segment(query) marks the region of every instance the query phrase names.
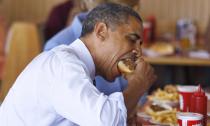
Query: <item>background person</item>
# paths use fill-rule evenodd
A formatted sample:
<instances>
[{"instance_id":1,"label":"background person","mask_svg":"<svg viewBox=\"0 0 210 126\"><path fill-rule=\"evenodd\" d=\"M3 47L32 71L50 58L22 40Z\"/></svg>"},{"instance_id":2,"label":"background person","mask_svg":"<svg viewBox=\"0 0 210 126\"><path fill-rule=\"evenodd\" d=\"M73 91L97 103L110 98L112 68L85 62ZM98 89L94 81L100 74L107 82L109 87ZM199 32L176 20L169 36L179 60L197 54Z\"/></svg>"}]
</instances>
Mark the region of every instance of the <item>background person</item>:
<instances>
[{"instance_id":1,"label":"background person","mask_svg":"<svg viewBox=\"0 0 210 126\"><path fill-rule=\"evenodd\" d=\"M67 26L67 24L70 24L72 20L75 15L82 11L85 11L85 8L81 6L80 0L68 0L56 6L52 9L46 22L44 26L44 38L46 41L48 40L57 33L61 30Z\"/></svg>"},{"instance_id":2,"label":"background person","mask_svg":"<svg viewBox=\"0 0 210 126\"><path fill-rule=\"evenodd\" d=\"M67 45L71 43L75 40L80 37L82 29L82 23L86 17L89 11L91 10L98 5L103 3L107 1L105 0L80 0L80 4L82 4L83 8L84 8L88 11L85 12L82 12L76 15L73 19L71 24L54 36L49 40L46 43L44 47L45 52L46 51L51 49L57 46L62 44L66 44Z\"/></svg>"}]
</instances>

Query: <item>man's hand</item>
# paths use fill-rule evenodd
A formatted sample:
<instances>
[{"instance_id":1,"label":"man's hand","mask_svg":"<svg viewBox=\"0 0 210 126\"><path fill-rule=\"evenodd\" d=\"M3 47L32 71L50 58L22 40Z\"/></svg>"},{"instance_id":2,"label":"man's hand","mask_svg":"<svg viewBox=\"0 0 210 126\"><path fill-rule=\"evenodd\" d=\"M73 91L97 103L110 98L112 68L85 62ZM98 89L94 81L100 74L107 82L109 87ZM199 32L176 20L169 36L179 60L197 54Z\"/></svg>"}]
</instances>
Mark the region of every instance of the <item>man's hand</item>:
<instances>
[{"instance_id":1,"label":"man's hand","mask_svg":"<svg viewBox=\"0 0 210 126\"><path fill-rule=\"evenodd\" d=\"M128 86L124 92L123 91L124 97L124 98L128 113L128 117L130 115L135 108L139 99L143 93L149 89L149 88L153 83L156 79L157 78L155 74L154 73L154 69L147 63L142 59L141 58L137 60L137 65L134 72L130 74L125 75L125 77L128 81Z\"/></svg>"},{"instance_id":2,"label":"man's hand","mask_svg":"<svg viewBox=\"0 0 210 126\"><path fill-rule=\"evenodd\" d=\"M143 60L143 58L139 58L136 62L137 65L136 66L135 71L131 74L125 75L125 76L128 81L129 86L133 86L140 87L140 89L145 91L146 90L151 86L156 79L157 78L155 74L154 75L154 70L152 66Z\"/></svg>"}]
</instances>

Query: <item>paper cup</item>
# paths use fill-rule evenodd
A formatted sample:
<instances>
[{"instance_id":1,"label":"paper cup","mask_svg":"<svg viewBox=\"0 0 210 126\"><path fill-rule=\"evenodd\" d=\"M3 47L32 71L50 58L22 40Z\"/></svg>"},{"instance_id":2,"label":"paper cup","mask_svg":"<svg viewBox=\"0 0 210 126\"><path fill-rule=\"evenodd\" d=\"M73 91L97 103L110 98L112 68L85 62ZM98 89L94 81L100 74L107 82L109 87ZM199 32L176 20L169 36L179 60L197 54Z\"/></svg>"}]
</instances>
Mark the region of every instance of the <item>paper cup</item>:
<instances>
[{"instance_id":1,"label":"paper cup","mask_svg":"<svg viewBox=\"0 0 210 126\"><path fill-rule=\"evenodd\" d=\"M177 116L177 118L179 126L203 126L202 123L203 115L197 113L183 112L178 112L176 116Z\"/></svg>"},{"instance_id":2,"label":"paper cup","mask_svg":"<svg viewBox=\"0 0 210 126\"><path fill-rule=\"evenodd\" d=\"M197 90L197 86L179 86L177 87L179 94L180 109L182 112L189 112L190 102L191 97L193 93Z\"/></svg>"}]
</instances>

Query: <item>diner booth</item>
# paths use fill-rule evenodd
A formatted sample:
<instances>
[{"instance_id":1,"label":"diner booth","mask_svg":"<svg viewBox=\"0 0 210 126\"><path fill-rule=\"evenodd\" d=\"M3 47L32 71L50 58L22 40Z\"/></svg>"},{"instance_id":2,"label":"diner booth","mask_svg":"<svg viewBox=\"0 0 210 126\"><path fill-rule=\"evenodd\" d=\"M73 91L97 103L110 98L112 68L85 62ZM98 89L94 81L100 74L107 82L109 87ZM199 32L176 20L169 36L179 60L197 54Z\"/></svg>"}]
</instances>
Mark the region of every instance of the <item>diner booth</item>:
<instances>
[{"instance_id":1,"label":"diner booth","mask_svg":"<svg viewBox=\"0 0 210 126\"><path fill-rule=\"evenodd\" d=\"M157 75L157 79L152 86L139 101L136 114L137 118L137 124L150 125L176 125L185 119L185 117L197 117L193 120L202 120L200 115L206 120L205 125L210 125L210 0L139 0L134 9L139 13L143 20L143 43L142 47L143 57L145 61L150 63L154 68ZM0 0L0 104L2 102L18 76L21 72L32 59L40 53L42 52L46 41L58 32L71 24L72 19L67 16L72 16L71 14L67 13L65 19L61 16L65 15L60 13L60 17L67 22L59 29L57 27L56 21L50 24L48 24L50 20L60 20L54 18L51 14L53 9L60 4L66 2L66 0ZM196 96L192 103L192 98L195 92L205 94L204 97L208 98L205 104L203 100L196 103ZM197 103L201 105L200 108L206 108L206 114L196 110ZM73 16L85 10L79 10L75 9ZM182 112L189 112L188 115L182 115ZM194 109L190 108L191 104L195 104ZM195 115L189 114L190 112L194 112L199 115ZM186 96L185 92L190 94L190 96ZM58 31L52 31L53 27Z\"/></svg>"}]
</instances>

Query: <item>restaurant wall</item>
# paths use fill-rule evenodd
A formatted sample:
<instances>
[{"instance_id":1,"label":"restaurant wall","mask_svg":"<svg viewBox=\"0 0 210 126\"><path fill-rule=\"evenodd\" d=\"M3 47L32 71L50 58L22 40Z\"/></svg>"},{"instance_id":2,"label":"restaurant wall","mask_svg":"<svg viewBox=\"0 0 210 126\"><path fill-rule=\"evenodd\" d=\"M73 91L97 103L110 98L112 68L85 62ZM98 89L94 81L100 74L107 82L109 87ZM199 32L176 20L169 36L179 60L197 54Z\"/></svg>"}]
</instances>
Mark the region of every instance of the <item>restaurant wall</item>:
<instances>
[{"instance_id":1,"label":"restaurant wall","mask_svg":"<svg viewBox=\"0 0 210 126\"><path fill-rule=\"evenodd\" d=\"M3 15L8 22L19 21L29 21L37 23L41 23L45 21L46 17L47 17L50 10L53 6L66 0L0 0L0 14Z\"/></svg>"},{"instance_id":2,"label":"restaurant wall","mask_svg":"<svg viewBox=\"0 0 210 126\"><path fill-rule=\"evenodd\" d=\"M170 31L171 33L175 32L175 24L178 18L188 18L192 19L197 23L199 30L199 31L204 32L209 18L210 12L210 0L141 0L142 3L141 6L140 12L142 16L146 19L147 16L151 15L155 15L157 19L157 32L160 34ZM55 5L64 1L66 0L0 0L0 14L5 16L8 21L15 21L19 20L30 21L34 22L43 23L46 19L48 15L50 9Z\"/></svg>"},{"instance_id":3,"label":"restaurant wall","mask_svg":"<svg viewBox=\"0 0 210 126\"><path fill-rule=\"evenodd\" d=\"M210 14L210 0L141 0L141 6L140 15L141 13L146 20L147 15L148 16L151 15L155 15L157 19L157 33L160 34L164 33L169 31L173 33L175 32L175 25L177 20L181 18L187 18L191 19L195 22L198 27L198 29L202 34L206 29L207 24Z\"/></svg>"}]
</instances>

